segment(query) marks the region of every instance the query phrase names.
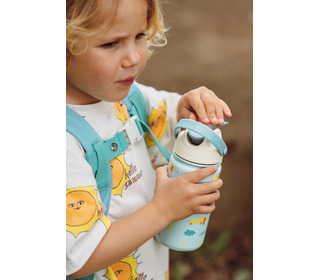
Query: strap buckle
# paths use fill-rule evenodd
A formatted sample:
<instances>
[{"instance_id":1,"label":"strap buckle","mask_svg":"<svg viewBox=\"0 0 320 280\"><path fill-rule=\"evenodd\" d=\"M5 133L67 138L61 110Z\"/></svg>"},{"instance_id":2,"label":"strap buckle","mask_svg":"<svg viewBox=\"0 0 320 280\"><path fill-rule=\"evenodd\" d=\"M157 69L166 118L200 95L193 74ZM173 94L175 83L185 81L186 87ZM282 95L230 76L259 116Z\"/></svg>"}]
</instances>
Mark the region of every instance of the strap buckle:
<instances>
[{"instance_id":1,"label":"strap buckle","mask_svg":"<svg viewBox=\"0 0 320 280\"><path fill-rule=\"evenodd\" d=\"M138 128L135 120L137 119L137 116L133 116L127 120L122 131L123 131L129 147L127 148L130 148L143 137L140 132Z\"/></svg>"}]
</instances>

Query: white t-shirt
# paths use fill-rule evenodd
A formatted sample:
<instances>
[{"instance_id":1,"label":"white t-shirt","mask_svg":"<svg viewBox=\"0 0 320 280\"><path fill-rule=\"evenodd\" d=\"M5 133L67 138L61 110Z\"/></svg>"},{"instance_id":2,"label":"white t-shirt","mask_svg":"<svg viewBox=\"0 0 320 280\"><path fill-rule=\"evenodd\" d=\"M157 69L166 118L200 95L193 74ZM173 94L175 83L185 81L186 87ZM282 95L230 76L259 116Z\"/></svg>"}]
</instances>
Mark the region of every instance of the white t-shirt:
<instances>
[{"instance_id":1,"label":"white t-shirt","mask_svg":"<svg viewBox=\"0 0 320 280\"><path fill-rule=\"evenodd\" d=\"M90 166L86 160L84 151L80 144L71 134L67 133L67 176L66 182L67 194L67 230L66 234L67 254L67 276L79 270L86 262L108 230L111 223L128 215L140 208L152 199L155 185L155 172L152 165L160 165L166 163L165 159L149 136L147 135L130 148L111 161L113 185L109 212L107 216L103 215L105 208L101 201L94 175ZM152 238L120 262L95 273L94 279L113 280L120 273L126 274L131 273L128 279L159 280L168 279L168 249L153 238ZM147 101L148 124L161 143L168 151L172 153L173 141L173 130L177 123L176 110L180 95L163 91L158 91L153 88L136 83ZM96 104L84 105L67 105L72 109L76 111L87 120L103 140L111 139L117 132L121 131L128 117L126 107L121 102L111 103L102 101ZM143 232L143 228L128 228L128 238L130 238L130 231L137 230Z\"/></svg>"}]
</instances>

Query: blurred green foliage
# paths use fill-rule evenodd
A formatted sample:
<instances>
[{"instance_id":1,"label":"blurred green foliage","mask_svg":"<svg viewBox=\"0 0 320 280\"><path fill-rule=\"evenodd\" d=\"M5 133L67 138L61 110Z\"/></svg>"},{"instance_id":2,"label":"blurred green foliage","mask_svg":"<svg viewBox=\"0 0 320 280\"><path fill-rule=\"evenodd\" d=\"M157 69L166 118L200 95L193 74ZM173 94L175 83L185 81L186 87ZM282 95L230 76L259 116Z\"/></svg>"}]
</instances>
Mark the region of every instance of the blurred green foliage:
<instances>
[{"instance_id":1,"label":"blurred green foliage","mask_svg":"<svg viewBox=\"0 0 320 280\"><path fill-rule=\"evenodd\" d=\"M252 237L248 236L244 236L236 234L230 230L224 230L216 234L211 234L208 232L203 245L198 249L194 251L184 252L170 251L170 280L232 280L252 280L252 262L250 242Z\"/></svg>"},{"instance_id":2,"label":"blurred green foliage","mask_svg":"<svg viewBox=\"0 0 320 280\"><path fill-rule=\"evenodd\" d=\"M232 234L231 231L227 230L223 230L218 237L207 247L207 251L208 250L214 254L220 253L222 251L228 246L232 238Z\"/></svg>"}]
</instances>

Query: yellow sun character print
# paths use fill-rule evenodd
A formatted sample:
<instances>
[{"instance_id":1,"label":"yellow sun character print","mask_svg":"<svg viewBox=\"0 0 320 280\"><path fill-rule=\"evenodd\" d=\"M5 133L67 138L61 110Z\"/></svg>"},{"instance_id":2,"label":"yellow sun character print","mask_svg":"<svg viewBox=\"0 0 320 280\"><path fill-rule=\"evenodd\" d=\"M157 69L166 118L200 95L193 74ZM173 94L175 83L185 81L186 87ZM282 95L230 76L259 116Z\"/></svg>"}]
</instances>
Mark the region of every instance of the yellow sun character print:
<instances>
[{"instance_id":1,"label":"yellow sun character print","mask_svg":"<svg viewBox=\"0 0 320 280\"><path fill-rule=\"evenodd\" d=\"M153 109L151 114L148 119L148 123L151 130L159 141L162 137L167 126L166 115L166 107L164 102L159 102L158 108L157 110ZM147 133L145 139L147 146L151 146L156 144L155 143L150 133Z\"/></svg>"},{"instance_id":2,"label":"yellow sun character print","mask_svg":"<svg viewBox=\"0 0 320 280\"><path fill-rule=\"evenodd\" d=\"M123 188L126 182L130 180L128 175L130 168L130 167L125 161L124 156L125 155L121 154L118 156L110 161L112 176L113 183L112 190L112 194L115 195L122 195Z\"/></svg>"},{"instance_id":3,"label":"yellow sun character print","mask_svg":"<svg viewBox=\"0 0 320 280\"><path fill-rule=\"evenodd\" d=\"M132 255L128 257L127 257L116 263L107 268L109 269L108 270L105 276L107 277L111 280L134 280L138 278L139 276L136 271L138 264L132 253Z\"/></svg>"},{"instance_id":4,"label":"yellow sun character print","mask_svg":"<svg viewBox=\"0 0 320 280\"><path fill-rule=\"evenodd\" d=\"M122 121L124 123L129 119L129 115L126 107L121 101L114 103L114 107L116 112L116 117Z\"/></svg>"},{"instance_id":5,"label":"yellow sun character print","mask_svg":"<svg viewBox=\"0 0 320 280\"><path fill-rule=\"evenodd\" d=\"M97 195L98 191L92 186L88 186L86 187L82 187L74 188L67 190L66 195L66 225L67 231L73 234L77 238L78 234L82 232L89 231L96 221L100 218L107 228L110 226L110 223L106 217L102 216L102 207L98 199Z\"/></svg>"}]
</instances>

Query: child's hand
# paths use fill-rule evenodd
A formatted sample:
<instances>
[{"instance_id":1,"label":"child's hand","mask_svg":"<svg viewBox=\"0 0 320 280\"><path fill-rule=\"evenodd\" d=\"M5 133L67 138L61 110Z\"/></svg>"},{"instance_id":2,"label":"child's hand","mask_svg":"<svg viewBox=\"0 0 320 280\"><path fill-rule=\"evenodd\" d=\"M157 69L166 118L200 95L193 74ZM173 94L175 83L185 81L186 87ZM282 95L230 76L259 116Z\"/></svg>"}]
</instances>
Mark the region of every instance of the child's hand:
<instances>
[{"instance_id":1,"label":"child's hand","mask_svg":"<svg viewBox=\"0 0 320 280\"><path fill-rule=\"evenodd\" d=\"M177 113L178 121L183 118L191 119L193 120L200 121L205 124L211 123L214 125L218 124L220 125L224 124L224 115L228 117L232 116L231 112L227 104L216 96L213 91L210 90L205 87L200 87L184 94L179 101L177 109Z\"/></svg>"},{"instance_id":2,"label":"child's hand","mask_svg":"<svg viewBox=\"0 0 320 280\"><path fill-rule=\"evenodd\" d=\"M213 166L201 169L173 178L169 178L167 170L168 166L161 166L156 171L156 186L153 201L163 217L167 219L167 224L185 218L193 214L208 214L215 210L215 203L220 197L219 189L221 188L223 183L221 179L205 183L196 183L213 174L217 171L217 167Z\"/></svg>"}]
</instances>

